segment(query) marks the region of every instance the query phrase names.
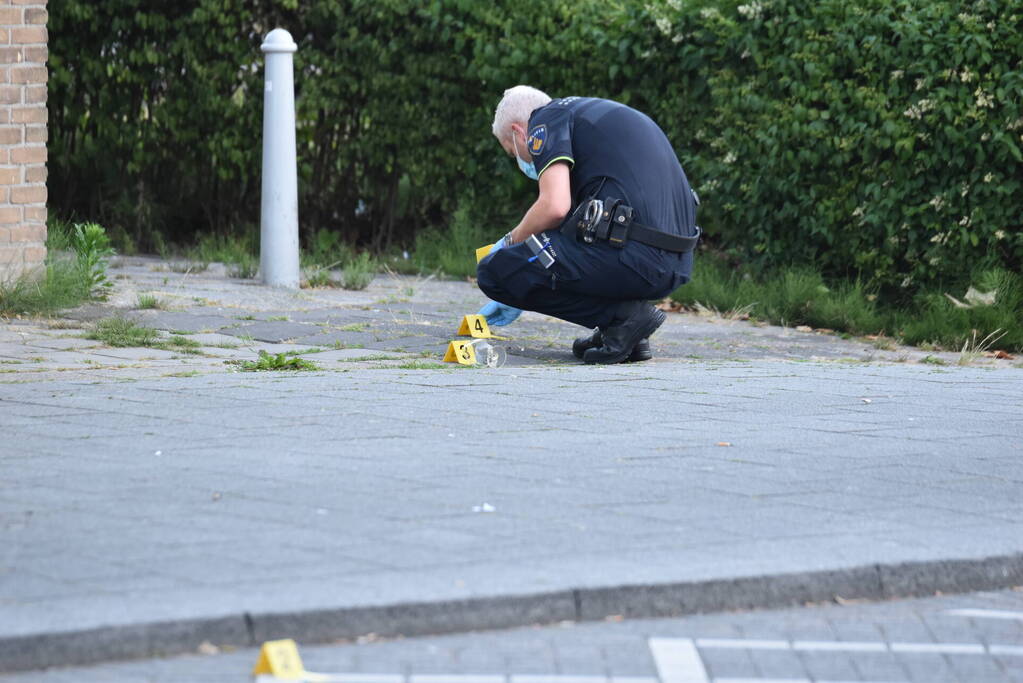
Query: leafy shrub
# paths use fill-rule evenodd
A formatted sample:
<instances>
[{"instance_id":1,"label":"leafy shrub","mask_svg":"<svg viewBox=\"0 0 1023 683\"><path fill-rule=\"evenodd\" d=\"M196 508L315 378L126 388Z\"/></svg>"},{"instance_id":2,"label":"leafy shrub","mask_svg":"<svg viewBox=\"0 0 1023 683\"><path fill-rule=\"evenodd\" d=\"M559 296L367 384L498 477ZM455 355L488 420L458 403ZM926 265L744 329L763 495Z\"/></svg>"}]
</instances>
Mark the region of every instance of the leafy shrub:
<instances>
[{"instance_id":1,"label":"leafy shrub","mask_svg":"<svg viewBox=\"0 0 1023 683\"><path fill-rule=\"evenodd\" d=\"M919 286L964 279L979 264L1018 267L1023 257L1023 79L1019 4L985 0L962 2L920 0L776 0L752 3L711 18L722 48L720 68L708 76L714 110L696 133L711 151L699 164L703 193L711 209L718 242L740 258L765 265L808 264L830 276L859 276L889 295L915 292Z\"/></svg>"},{"instance_id":2,"label":"leafy shrub","mask_svg":"<svg viewBox=\"0 0 1023 683\"><path fill-rule=\"evenodd\" d=\"M261 150L251 131L260 131L262 60L258 47L269 26L285 25L295 37L301 220L377 251L414 243L430 251L426 230L454 230L468 241L479 241L452 216L467 200L484 243L511 227L502 217L528 207L536 187L518 173L489 134L493 108L505 87L526 81L555 94L612 97L646 111L665 128L704 203L700 217L709 244L759 268L810 264L827 279L858 279L886 300L909 301L928 286L960 286L978 266L1018 271L1023 260L1023 37L1019 4L992 0L692 0L495 2L390 0L196 0L185 4L146 0L66 0L51 7L50 182L56 213L96 216L144 249L258 221ZM472 266L466 266L445 260L459 274Z\"/></svg>"}]
</instances>

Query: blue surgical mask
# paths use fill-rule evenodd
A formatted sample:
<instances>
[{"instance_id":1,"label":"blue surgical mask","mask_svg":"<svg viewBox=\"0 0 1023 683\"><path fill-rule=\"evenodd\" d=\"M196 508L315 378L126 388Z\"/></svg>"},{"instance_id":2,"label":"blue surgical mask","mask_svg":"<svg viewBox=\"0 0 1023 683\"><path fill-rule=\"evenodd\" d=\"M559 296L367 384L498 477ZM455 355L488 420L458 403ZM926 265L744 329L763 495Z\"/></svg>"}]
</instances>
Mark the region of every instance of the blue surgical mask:
<instances>
[{"instance_id":1,"label":"blue surgical mask","mask_svg":"<svg viewBox=\"0 0 1023 683\"><path fill-rule=\"evenodd\" d=\"M515 151L516 160L522 173L532 180L538 180L538 174L536 170L535 165L532 161L528 162L523 161L518 155L517 143L515 134L513 130L512 138Z\"/></svg>"}]
</instances>

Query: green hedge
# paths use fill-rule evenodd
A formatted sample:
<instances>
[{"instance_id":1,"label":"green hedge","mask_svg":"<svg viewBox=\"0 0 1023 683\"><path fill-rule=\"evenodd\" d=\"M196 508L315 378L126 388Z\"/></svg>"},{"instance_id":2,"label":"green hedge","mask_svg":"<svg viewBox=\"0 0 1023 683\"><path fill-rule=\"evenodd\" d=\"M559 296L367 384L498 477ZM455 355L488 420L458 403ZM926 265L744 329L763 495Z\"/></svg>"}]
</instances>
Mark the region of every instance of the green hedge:
<instances>
[{"instance_id":1,"label":"green hedge","mask_svg":"<svg viewBox=\"0 0 1023 683\"><path fill-rule=\"evenodd\" d=\"M51 198L55 212L99 219L136 237L144 249L163 239L184 242L204 233L254 225L258 221L262 92L260 39L272 26L286 26L295 37L302 230L333 229L347 240L378 248L411 244L424 228L443 228L460 205L460 219L498 235L529 202L534 191L489 135L493 109L504 87L529 82L552 93L609 96L646 110L666 129L704 203L700 215L710 244L740 262L762 265L812 264L828 276L852 276L897 295L996 265L1018 272L1023 252L1023 138L1023 9L1009 1L845 0L787 0L736 2L522 0L196 0L171 4L154 0L66 0L51 6Z\"/></svg>"},{"instance_id":2,"label":"green hedge","mask_svg":"<svg viewBox=\"0 0 1023 683\"><path fill-rule=\"evenodd\" d=\"M926 0L788 0L784 2L753 2L728 19L714 18L727 51L711 81L713 109L698 135L711 149L700 169L722 244L742 259L754 258L766 263L806 263L833 275L855 276L896 290L966 278L972 271L998 264L1018 271L1023 255L1023 20L1023 7L1011 1L933 2Z\"/></svg>"}]
</instances>

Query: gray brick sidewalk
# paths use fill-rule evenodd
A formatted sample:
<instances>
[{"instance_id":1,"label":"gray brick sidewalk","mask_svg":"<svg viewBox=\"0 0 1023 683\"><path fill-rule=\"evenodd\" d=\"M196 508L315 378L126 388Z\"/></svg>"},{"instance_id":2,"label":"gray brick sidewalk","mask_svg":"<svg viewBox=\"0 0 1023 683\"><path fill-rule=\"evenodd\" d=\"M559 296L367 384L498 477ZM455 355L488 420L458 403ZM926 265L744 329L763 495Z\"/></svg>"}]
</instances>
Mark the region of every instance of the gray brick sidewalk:
<instances>
[{"instance_id":1,"label":"gray brick sidewalk","mask_svg":"<svg viewBox=\"0 0 1023 683\"><path fill-rule=\"evenodd\" d=\"M670 674L689 673L686 683L741 680L750 683L833 681L948 683L1004 683L1023 680L1023 595L1018 590L891 602L818 605L788 609L692 616L677 619L613 620L589 624L566 622L552 626L392 640L371 637L341 644L299 647L306 670L336 675L338 683L660 683L670 683ZM220 653L206 644L205 654L0 676L1 683L196 683L240 683L247 680L259 653L253 648ZM668 653L689 642L699 654L694 667L680 671L654 656L651 639L659 639Z\"/></svg>"},{"instance_id":2,"label":"gray brick sidewalk","mask_svg":"<svg viewBox=\"0 0 1023 683\"><path fill-rule=\"evenodd\" d=\"M862 341L676 316L656 343L661 361L633 366L585 367L567 361L571 326L528 318L508 331L518 363L499 369L408 369L395 364L442 348L459 317L481 301L469 284L416 281L412 333L386 320L397 312L381 302L409 287L396 278L366 292L288 295L212 279L181 291L203 300L197 308L144 313L168 328L232 336L216 325L232 310L235 325L266 325L238 354L260 345L286 349L302 329L272 330L269 325L310 325L325 335L371 333L395 360L324 362L325 371L297 375L229 372L221 357L159 358L148 350L91 348L91 352L137 356L96 371L80 367L76 338L34 323L6 326L0 358L35 353L44 372L7 372L0 387L0 530L0 669L190 650L206 639L220 645L246 645L282 635L317 641L366 633L420 633L625 615L650 616L827 598L896 595L1012 585L1023 577L1020 483L1023 479L1023 375L1008 363L979 367L841 361L877 351ZM106 308L75 313L79 319L104 315L135 294L128 288ZM685 358L693 348L723 345L716 357ZM191 363L198 375L179 377L170 369ZM161 276L136 269L129 284ZM764 341L760 349L738 343L748 334ZM897 349L890 359L912 359L919 351ZM410 340L427 339L417 350L394 349ZM812 362L783 362L787 356L814 355Z\"/></svg>"}]
</instances>

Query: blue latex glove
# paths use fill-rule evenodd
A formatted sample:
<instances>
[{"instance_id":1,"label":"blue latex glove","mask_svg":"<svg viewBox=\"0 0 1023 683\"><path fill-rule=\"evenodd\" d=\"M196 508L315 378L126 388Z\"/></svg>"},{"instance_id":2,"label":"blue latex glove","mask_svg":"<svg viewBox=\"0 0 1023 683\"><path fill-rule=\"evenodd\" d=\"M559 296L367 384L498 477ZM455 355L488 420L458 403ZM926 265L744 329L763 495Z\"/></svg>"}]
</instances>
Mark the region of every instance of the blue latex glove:
<instances>
[{"instance_id":1,"label":"blue latex glove","mask_svg":"<svg viewBox=\"0 0 1023 683\"><path fill-rule=\"evenodd\" d=\"M488 326L505 326L515 321L521 315L522 310L493 301L488 302L478 313L486 318Z\"/></svg>"},{"instance_id":2,"label":"blue latex glove","mask_svg":"<svg viewBox=\"0 0 1023 683\"><path fill-rule=\"evenodd\" d=\"M489 254L492 254L506 246L506 236L502 236L492 247Z\"/></svg>"}]
</instances>

